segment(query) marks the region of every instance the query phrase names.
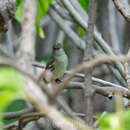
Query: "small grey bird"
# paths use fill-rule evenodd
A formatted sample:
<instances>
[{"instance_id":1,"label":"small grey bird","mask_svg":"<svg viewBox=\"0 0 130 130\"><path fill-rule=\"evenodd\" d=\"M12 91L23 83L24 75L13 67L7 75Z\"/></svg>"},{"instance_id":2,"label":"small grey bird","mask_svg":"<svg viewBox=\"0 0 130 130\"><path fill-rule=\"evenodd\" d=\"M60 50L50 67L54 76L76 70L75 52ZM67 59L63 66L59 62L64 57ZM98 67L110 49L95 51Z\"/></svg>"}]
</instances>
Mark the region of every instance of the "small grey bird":
<instances>
[{"instance_id":1,"label":"small grey bird","mask_svg":"<svg viewBox=\"0 0 130 130\"><path fill-rule=\"evenodd\" d=\"M53 80L57 80L64 75L65 72L67 68L68 62L68 58L65 52L64 51L64 50L61 44L57 43L53 46L53 52L51 57L45 69L45 71L48 70L50 70L52 73L53 74L52 77Z\"/></svg>"}]
</instances>

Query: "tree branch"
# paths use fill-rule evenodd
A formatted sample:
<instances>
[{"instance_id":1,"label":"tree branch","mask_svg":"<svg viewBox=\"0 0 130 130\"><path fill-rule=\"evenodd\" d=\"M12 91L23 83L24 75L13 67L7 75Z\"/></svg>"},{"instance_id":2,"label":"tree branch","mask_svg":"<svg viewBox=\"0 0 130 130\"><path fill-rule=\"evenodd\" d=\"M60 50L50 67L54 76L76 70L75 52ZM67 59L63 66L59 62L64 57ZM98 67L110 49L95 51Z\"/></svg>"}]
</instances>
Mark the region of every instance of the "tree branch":
<instances>
[{"instance_id":1,"label":"tree branch","mask_svg":"<svg viewBox=\"0 0 130 130\"><path fill-rule=\"evenodd\" d=\"M50 8L49 10L49 14L51 17L58 25L68 36L78 47L79 48L82 50L86 49L85 48L85 44L84 40L81 39L70 27L67 22L58 15L58 13L56 13L56 11L54 9ZM65 24L62 24L63 23Z\"/></svg>"},{"instance_id":2,"label":"tree branch","mask_svg":"<svg viewBox=\"0 0 130 130\"><path fill-rule=\"evenodd\" d=\"M62 83L60 85L56 91L54 95L54 97L58 96L66 87L67 83L74 77L75 73L80 72L84 70L86 70L86 71L95 67L101 64L110 62L114 61L112 62L123 61L121 62L129 61L130 59L130 57L126 56L109 55L100 55L102 56L98 57L97 58L87 62L79 65L72 70L70 75L67 75L64 79Z\"/></svg>"},{"instance_id":3,"label":"tree branch","mask_svg":"<svg viewBox=\"0 0 130 130\"><path fill-rule=\"evenodd\" d=\"M117 91L120 91L123 97L129 99L130 99L130 93L128 89L120 86L116 85L116 88L114 84L114 86L108 86L110 85L106 86L102 86L104 87L97 85L93 84L93 86L95 93L96 93L109 98L110 99L115 95L117 94ZM84 84L80 82L71 82L67 85L66 89L81 89L85 88Z\"/></svg>"},{"instance_id":4,"label":"tree branch","mask_svg":"<svg viewBox=\"0 0 130 130\"><path fill-rule=\"evenodd\" d=\"M124 65L125 71L126 81L128 86L129 92L130 90L130 67L128 62L127 61ZM130 56L130 47L127 55L128 56Z\"/></svg>"},{"instance_id":5,"label":"tree branch","mask_svg":"<svg viewBox=\"0 0 130 130\"><path fill-rule=\"evenodd\" d=\"M24 78L29 82L27 83L32 83L28 85L30 86L26 86L29 87L28 91L27 92L33 96L31 98L29 95L29 98L34 104L39 111L40 108L40 111L52 120L54 119L47 115L51 113L51 110L50 111L49 113L46 113L46 110L49 111L49 109L51 109L57 112L59 112L54 109L54 108L48 104L48 101L49 99L52 104L52 100L53 101L59 106L69 115L75 119L80 121L83 122L80 118L76 117L74 113L72 111L68 106L68 105L63 102L63 100L61 100L61 98L54 99L52 94L49 90L45 85L43 82L38 82L37 79L36 79L31 75L14 64L16 62L12 61L3 59L0 59L0 65L10 66L11 67L15 69L22 74ZM48 107L48 105L49 105L49 107L49 108L45 108ZM39 105L36 104L39 103ZM55 124L55 119L54 122ZM59 114L61 113L57 113ZM38 98L35 98L36 97ZM48 96L48 99L47 98Z\"/></svg>"},{"instance_id":6,"label":"tree branch","mask_svg":"<svg viewBox=\"0 0 130 130\"><path fill-rule=\"evenodd\" d=\"M118 0L113 0L113 2L115 6L117 9L126 20L126 21L130 23L130 8L129 3L124 2L126 1Z\"/></svg>"},{"instance_id":7,"label":"tree branch","mask_svg":"<svg viewBox=\"0 0 130 130\"><path fill-rule=\"evenodd\" d=\"M77 3L79 2L73 2L70 3L70 1L67 0L62 0L62 2L65 6L76 21L83 29L87 31L88 23L87 19L88 17L89 16L85 13L83 13L82 14L83 10L79 12L75 11L78 10L79 10L78 7L78 5L81 6ZM104 52L108 54L114 54L112 51L112 50L107 42L104 40L99 32L98 33L95 27L94 34L94 38L95 40ZM116 63L118 62L114 63L112 64L114 64L116 68L119 72L121 75L124 80L125 78L124 72L123 68L123 65L120 63ZM71 4L71 3L73 4L73 7ZM86 14L86 18L85 15L85 14ZM59 0L55 0L57 1Z\"/></svg>"},{"instance_id":8,"label":"tree branch","mask_svg":"<svg viewBox=\"0 0 130 130\"><path fill-rule=\"evenodd\" d=\"M90 126L94 125L93 124L93 111L94 95L95 92L92 85L92 69L89 70L88 69L85 73L85 96L86 112L86 123ZM86 40L86 44L89 44L85 46L87 47L86 48L84 58L85 62L87 60L92 60L92 52L94 40L93 38L94 28L95 21L96 9L96 2L95 0L91 0L90 2L88 16L88 26Z\"/></svg>"}]
</instances>

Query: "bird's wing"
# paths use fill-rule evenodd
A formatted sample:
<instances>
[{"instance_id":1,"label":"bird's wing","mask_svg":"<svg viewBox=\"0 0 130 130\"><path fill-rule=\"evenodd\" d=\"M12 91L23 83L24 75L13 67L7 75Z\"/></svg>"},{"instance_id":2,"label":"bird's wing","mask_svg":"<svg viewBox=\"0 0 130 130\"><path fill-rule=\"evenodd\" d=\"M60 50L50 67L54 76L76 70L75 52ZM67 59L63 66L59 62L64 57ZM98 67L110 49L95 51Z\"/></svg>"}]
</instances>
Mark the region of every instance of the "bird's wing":
<instances>
[{"instance_id":1,"label":"bird's wing","mask_svg":"<svg viewBox=\"0 0 130 130\"><path fill-rule=\"evenodd\" d=\"M50 71L54 71L55 69L55 57L53 55L48 62L47 65L45 69L49 69Z\"/></svg>"}]
</instances>

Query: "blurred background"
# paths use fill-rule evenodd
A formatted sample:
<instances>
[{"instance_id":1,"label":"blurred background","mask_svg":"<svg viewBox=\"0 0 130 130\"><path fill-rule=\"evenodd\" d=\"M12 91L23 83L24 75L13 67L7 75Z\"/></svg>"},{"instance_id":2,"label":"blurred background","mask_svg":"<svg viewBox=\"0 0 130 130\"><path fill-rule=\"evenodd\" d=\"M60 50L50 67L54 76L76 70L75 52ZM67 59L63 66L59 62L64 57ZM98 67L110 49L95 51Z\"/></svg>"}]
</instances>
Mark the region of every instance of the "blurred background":
<instances>
[{"instance_id":1,"label":"blurred background","mask_svg":"<svg viewBox=\"0 0 130 130\"><path fill-rule=\"evenodd\" d=\"M130 24L126 22L126 21L116 9L112 1L110 0L98 0L97 3L97 8L96 25L97 29L105 40L111 47L113 51L117 54L125 54L128 52L128 48L130 48ZM38 62L44 63L46 64L50 57L52 53L52 46L58 41L62 42L69 59L69 63L68 70L69 70L73 68L83 61L83 53L73 42L61 29L55 22L47 13L46 15L41 22L42 27L44 31L45 38L44 39L40 38L37 34L36 39L35 56L35 60ZM14 56L20 44L21 39L21 25L17 20L13 19L13 20L9 22L8 27L9 25L9 29L8 32L0 34L0 47L7 51L7 52L10 56ZM75 112L79 112L83 113L85 112L84 107L84 99L83 90L68 90L64 93L64 97L68 103ZM113 99L109 99L100 95L96 94L95 99L94 108L94 112L98 112L109 111L111 112L114 111L114 101ZM93 76L118 84L120 84L111 73L106 65L101 65L101 66L94 69L93 72ZM86 37L84 30L75 23L69 23L71 24L74 31L82 38ZM17 106L21 107L17 109L21 109L24 107L24 103L21 101L20 105L13 106L15 105L9 106L7 111L15 111L12 107L16 108L16 106ZM94 51L93 56L103 53L101 50L94 47Z\"/></svg>"}]
</instances>

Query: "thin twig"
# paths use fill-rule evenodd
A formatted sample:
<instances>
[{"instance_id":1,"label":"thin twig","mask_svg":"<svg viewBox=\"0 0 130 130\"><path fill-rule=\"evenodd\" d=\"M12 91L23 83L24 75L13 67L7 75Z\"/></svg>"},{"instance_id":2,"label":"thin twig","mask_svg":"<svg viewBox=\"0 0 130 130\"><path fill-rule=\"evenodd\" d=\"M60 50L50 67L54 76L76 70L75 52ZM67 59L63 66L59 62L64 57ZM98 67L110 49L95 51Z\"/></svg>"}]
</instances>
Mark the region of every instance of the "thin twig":
<instances>
[{"instance_id":1,"label":"thin twig","mask_svg":"<svg viewBox=\"0 0 130 130\"><path fill-rule=\"evenodd\" d=\"M54 7L54 8L62 17L64 19L71 21L73 20L71 16L70 18L69 12L64 8L59 5L57 5L59 4L55 1L52 2L52 7Z\"/></svg>"},{"instance_id":2,"label":"thin twig","mask_svg":"<svg viewBox=\"0 0 130 130\"><path fill-rule=\"evenodd\" d=\"M95 82L102 84L103 86L107 86L118 87L122 87L118 85L104 80L94 77L92 77L92 81ZM45 68L45 65L41 63L37 62L33 62L32 65L36 67L43 68ZM85 75L82 73L75 73L75 75L73 76L78 77L84 79ZM69 70L64 73L66 74L72 74L71 70ZM123 87L125 87L124 85Z\"/></svg>"},{"instance_id":3,"label":"thin twig","mask_svg":"<svg viewBox=\"0 0 130 130\"><path fill-rule=\"evenodd\" d=\"M113 0L114 4L117 9L126 20L126 21L130 23L130 8L129 4L121 0Z\"/></svg>"},{"instance_id":4,"label":"thin twig","mask_svg":"<svg viewBox=\"0 0 130 130\"><path fill-rule=\"evenodd\" d=\"M56 11L57 10L55 10L52 8L49 9L49 14L51 17L58 25L68 36L77 46L79 48L82 50L86 49L85 48L85 44L84 40L81 39L70 27L66 21L67 20L62 19ZM63 23L65 24L62 24Z\"/></svg>"},{"instance_id":5,"label":"thin twig","mask_svg":"<svg viewBox=\"0 0 130 130\"><path fill-rule=\"evenodd\" d=\"M85 73L85 92L84 90L85 96L85 100L86 108L85 107L86 111L85 109L86 113L86 123L90 126L94 125L93 124L93 112L94 96L94 92L95 92L92 85L92 70L91 68L88 72L88 69ZM91 0L90 2L88 16L88 25L87 34L86 38L87 36L86 44L89 44L87 45L86 46L85 54L84 58L86 62L86 60L91 60L92 58L92 52L94 40L93 36L94 30L95 19L96 13L96 0Z\"/></svg>"},{"instance_id":6,"label":"thin twig","mask_svg":"<svg viewBox=\"0 0 130 130\"><path fill-rule=\"evenodd\" d=\"M29 83L30 81L32 85L33 84L31 89L34 91L31 93L37 92L38 90L39 95L36 96L39 96L41 93L41 97L38 98L42 98L43 101L44 99L45 101L46 97L45 95L42 97L41 90L42 88L42 91L49 97L47 98L51 100L49 101L53 101L59 106L69 115L73 118L82 122L83 122L83 121L74 115L72 111L68 106L68 105L63 102L63 100L61 100L61 98L54 99L52 93L45 85L43 82L38 82L36 78L35 78L31 75L20 68L14 64L16 62L10 61L9 63L9 60L1 59L0 60L0 65L10 66L11 67L15 69L23 75L26 79L26 81L27 79ZM35 99L37 101L35 102L40 101L34 97L34 95L33 93L32 96L33 97L35 98L33 100ZM41 104L40 102L39 104Z\"/></svg>"},{"instance_id":7,"label":"thin twig","mask_svg":"<svg viewBox=\"0 0 130 130\"><path fill-rule=\"evenodd\" d=\"M17 121L15 122L14 122L4 126L3 129L4 130L17 130L18 121Z\"/></svg>"},{"instance_id":8,"label":"thin twig","mask_svg":"<svg viewBox=\"0 0 130 130\"><path fill-rule=\"evenodd\" d=\"M59 30L58 35L56 40L58 44L59 43L63 45L63 44L65 37L65 33L61 30Z\"/></svg>"},{"instance_id":9,"label":"thin twig","mask_svg":"<svg viewBox=\"0 0 130 130\"><path fill-rule=\"evenodd\" d=\"M87 62L79 65L71 71L71 74L67 75L65 79L64 77L64 79L56 91L54 95L54 97L58 96L66 87L67 83L74 77L75 73L80 72L84 70L86 70L86 71L95 67L101 64L110 62L114 61L113 62L123 61L122 62L130 61L130 57L126 56L109 55L108 55L102 55L98 57L97 58Z\"/></svg>"},{"instance_id":10,"label":"thin twig","mask_svg":"<svg viewBox=\"0 0 130 130\"><path fill-rule=\"evenodd\" d=\"M34 110L33 106L32 108L26 108L23 110L15 112L8 112L3 114L3 116L4 114L3 119L8 120L15 118L17 118L24 114L32 112Z\"/></svg>"},{"instance_id":11,"label":"thin twig","mask_svg":"<svg viewBox=\"0 0 130 130\"><path fill-rule=\"evenodd\" d=\"M23 23L23 33L22 31L23 38L22 43L17 53L18 61L17 65L20 64L21 69L23 69L26 73L26 71L30 73L28 74L32 74L32 60L34 60L34 56L35 38L35 18L37 5L36 0L25 0L24 2L24 6ZM30 80L27 76L24 76L24 78L26 85L25 89L27 90L27 94L28 98L32 101L38 110L44 114L50 119L54 122L57 127L63 129L63 130L68 129L76 130L76 128L73 123L70 122L64 118L63 117L55 108L48 103L48 98L45 93L43 93L40 87L39 88L40 84L39 85L34 77L34 80ZM45 92L47 92L46 90Z\"/></svg>"},{"instance_id":12,"label":"thin twig","mask_svg":"<svg viewBox=\"0 0 130 130\"><path fill-rule=\"evenodd\" d=\"M113 87L108 85L108 86L103 87L98 85L93 84L93 86L95 93L96 93L109 98L110 100L115 94L116 96L116 91L119 90L122 94L123 97L126 98L130 99L130 93L128 89L123 87L117 86L115 87L114 85ZM68 84L66 89L76 89L74 90L78 89L82 89L85 88L84 84L80 82L71 82Z\"/></svg>"},{"instance_id":13,"label":"thin twig","mask_svg":"<svg viewBox=\"0 0 130 130\"><path fill-rule=\"evenodd\" d=\"M32 113L26 114L21 116L19 120L18 127L17 129L20 130L22 130L25 125L29 122L34 120L38 120L40 117L44 117L44 114L43 113L35 112L36 113Z\"/></svg>"},{"instance_id":14,"label":"thin twig","mask_svg":"<svg viewBox=\"0 0 130 130\"><path fill-rule=\"evenodd\" d=\"M125 71L126 80L129 91L130 89L130 67L128 62L127 61L124 65ZM127 55L128 56L130 56L130 48Z\"/></svg>"},{"instance_id":15,"label":"thin twig","mask_svg":"<svg viewBox=\"0 0 130 130\"><path fill-rule=\"evenodd\" d=\"M83 10L79 12L75 11L80 9L76 8L78 7L78 2L76 3L75 1L75 3L71 1L71 2L67 0L62 0L61 2L63 3L73 17L74 19L74 21L75 19L77 23L80 24L80 25L83 29L87 31L88 24L87 20L87 16L88 17L86 13L85 12L84 15L82 12ZM95 27L94 34L94 38L96 42L95 43L97 42L100 47L102 48L103 52L107 53L108 54L114 54L108 43L104 40L99 32L98 33ZM121 63L115 62L117 63L112 63L114 64L116 68L119 72L124 80L125 78L125 77L123 69L123 65ZM74 6L75 4L74 8L71 4L72 2ZM85 14L86 14L86 18L85 15ZM57 1L59 0L55 0Z\"/></svg>"}]
</instances>

